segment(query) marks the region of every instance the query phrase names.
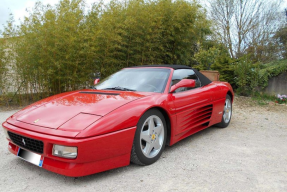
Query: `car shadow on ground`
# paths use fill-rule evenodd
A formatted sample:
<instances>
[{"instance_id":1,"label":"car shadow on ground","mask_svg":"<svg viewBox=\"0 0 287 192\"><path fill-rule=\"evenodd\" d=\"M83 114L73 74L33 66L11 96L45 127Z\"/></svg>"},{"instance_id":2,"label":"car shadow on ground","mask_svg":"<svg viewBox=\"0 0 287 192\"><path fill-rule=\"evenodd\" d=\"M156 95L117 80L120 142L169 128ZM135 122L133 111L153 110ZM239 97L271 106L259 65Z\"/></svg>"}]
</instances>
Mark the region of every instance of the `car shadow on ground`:
<instances>
[{"instance_id":1,"label":"car shadow on ground","mask_svg":"<svg viewBox=\"0 0 287 192\"><path fill-rule=\"evenodd\" d=\"M167 152L171 151L176 150L181 147L186 145L191 142L195 142L197 140L207 136L221 130L221 128L215 127L212 126L212 127L207 128L196 133L192 135L187 137L171 146L166 146L165 151L166 152Z\"/></svg>"}]
</instances>

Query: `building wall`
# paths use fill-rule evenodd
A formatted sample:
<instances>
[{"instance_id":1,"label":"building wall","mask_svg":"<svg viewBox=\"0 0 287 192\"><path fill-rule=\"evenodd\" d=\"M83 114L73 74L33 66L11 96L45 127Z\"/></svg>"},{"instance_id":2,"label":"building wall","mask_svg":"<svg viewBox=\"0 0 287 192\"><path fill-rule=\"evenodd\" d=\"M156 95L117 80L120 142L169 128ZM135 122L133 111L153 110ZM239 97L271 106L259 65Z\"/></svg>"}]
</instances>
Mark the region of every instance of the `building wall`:
<instances>
[{"instance_id":1,"label":"building wall","mask_svg":"<svg viewBox=\"0 0 287 192\"><path fill-rule=\"evenodd\" d=\"M287 72L285 72L275 77L271 77L273 78L269 79L268 86L265 90L265 93L267 93L271 95L277 94L281 94L287 95Z\"/></svg>"}]
</instances>

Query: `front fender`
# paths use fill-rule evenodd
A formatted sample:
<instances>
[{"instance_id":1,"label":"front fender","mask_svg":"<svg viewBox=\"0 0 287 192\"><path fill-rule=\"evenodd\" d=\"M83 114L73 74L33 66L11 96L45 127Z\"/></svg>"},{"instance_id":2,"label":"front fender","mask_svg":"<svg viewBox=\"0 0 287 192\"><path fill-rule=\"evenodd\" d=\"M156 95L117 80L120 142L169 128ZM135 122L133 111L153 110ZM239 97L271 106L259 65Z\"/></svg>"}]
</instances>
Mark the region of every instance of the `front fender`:
<instances>
[{"instance_id":1,"label":"front fender","mask_svg":"<svg viewBox=\"0 0 287 192\"><path fill-rule=\"evenodd\" d=\"M82 138L94 136L101 135L113 132L132 127L136 126L140 118L145 112L151 108L158 107L163 108L169 115L169 107L173 102L167 100L168 94L160 94L156 95L153 95L142 98L131 102L127 104L122 106L111 112L92 124L82 131L75 137Z\"/></svg>"}]
</instances>

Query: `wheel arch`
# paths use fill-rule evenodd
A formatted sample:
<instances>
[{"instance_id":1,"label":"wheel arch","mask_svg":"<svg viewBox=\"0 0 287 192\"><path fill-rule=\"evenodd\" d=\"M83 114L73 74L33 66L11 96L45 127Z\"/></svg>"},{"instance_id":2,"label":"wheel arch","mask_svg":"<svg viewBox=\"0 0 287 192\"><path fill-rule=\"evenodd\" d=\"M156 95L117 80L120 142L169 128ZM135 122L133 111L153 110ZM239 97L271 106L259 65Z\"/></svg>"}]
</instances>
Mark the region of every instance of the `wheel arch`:
<instances>
[{"instance_id":1,"label":"wheel arch","mask_svg":"<svg viewBox=\"0 0 287 192\"><path fill-rule=\"evenodd\" d=\"M218 86L219 85L221 88L222 94L226 93L226 94L221 96L226 97L224 96L229 95L231 97L232 103L234 99L234 92L232 86L227 82L216 82Z\"/></svg>"},{"instance_id":2,"label":"wheel arch","mask_svg":"<svg viewBox=\"0 0 287 192\"><path fill-rule=\"evenodd\" d=\"M229 90L227 93L227 95L229 95L233 103L233 101L234 97L231 91Z\"/></svg>"},{"instance_id":3,"label":"wheel arch","mask_svg":"<svg viewBox=\"0 0 287 192\"><path fill-rule=\"evenodd\" d=\"M160 111L163 115L164 116L167 127L167 134L166 145L170 145L171 133L171 123L169 115L167 111L163 108L158 106L155 106L150 108L146 111L153 109L156 109Z\"/></svg>"}]
</instances>

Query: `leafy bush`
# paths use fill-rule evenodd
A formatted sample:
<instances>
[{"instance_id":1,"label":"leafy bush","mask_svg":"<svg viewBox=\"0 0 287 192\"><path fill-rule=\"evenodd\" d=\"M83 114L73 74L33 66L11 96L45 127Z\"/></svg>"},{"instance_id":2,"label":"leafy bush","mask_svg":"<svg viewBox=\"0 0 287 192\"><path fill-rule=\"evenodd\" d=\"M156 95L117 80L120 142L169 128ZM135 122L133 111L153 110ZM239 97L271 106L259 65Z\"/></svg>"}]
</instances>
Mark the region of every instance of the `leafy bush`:
<instances>
[{"instance_id":1,"label":"leafy bush","mask_svg":"<svg viewBox=\"0 0 287 192\"><path fill-rule=\"evenodd\" d=\"M272 77L273 77L277 76L286 71L287 71L287 60L277 60L279 61L274 61L267 64L265 64L261 65L261 70L260 68L259 73L260 87L263 88L264 88L268 86L268 80Z\"/></svg>"},{"instance_id":2,"label":"leafy bush","mask_svg":"<svg viewBox=\"0 0 287 192\"><path fill-rule=\"evenodd\" d=\"M262 90L268 86L268 80L272 77L278 76L280 74L286 71L287 71L287 60L280 60L276 61L266 64L260 64L256 63L254 64L249 60L248 56L246 56L239 59L239 60L234 66L236 78L236 83L238 87L239 88L237 90L238 94L247 95L251 95L258 91Z\"/></svg>"},{"instance_id":3,"label":"leafy bush","mask_svg":"<svg viewBox=\"0 0 287 192\"><path fill-rule=\"evenodd\" d=\"M238 94L243 95L250 95L258 88L259 82L259 69L258 64L254 64L249 60L248 56L243 56L245 57L240 58L236 64L235 62L234 69L234 73L236 76L235 81L238 87L237 90Z\"/></svg>"},{"instance_id":4,"label":"leafy bush","mask_svg":"<svg viewBox=\"0 0 287 192\"><path fill-rule=\"evenodd\" d=\"M234 87L236 86L235 81L234 74L234 70L233 63L234 61L230 56L227 50L224 46L220 45L215 45L207 49L200 49L200 51L199 52L195 54L195 59L198 63L199 64L194 66L194 67L200 70L214 70L219 71L220 75L220 81L224 81L228 82Z\"/></svg>"},{"instance_id":5,"label":"leafy bush","mask_svg":"<svg viewBox=\"0 0 287 192\"><path fill-rule=\"evenodd\" d=\"M5 88L5 79L4 81L5 74L7 70L5 63L3 60L4 59L0 59L0 95L2 94L4 93L2 93ZM0 58L3 58L5 57L4 44L4 39L0 39Z\"/></svg>"}]
</instances>

